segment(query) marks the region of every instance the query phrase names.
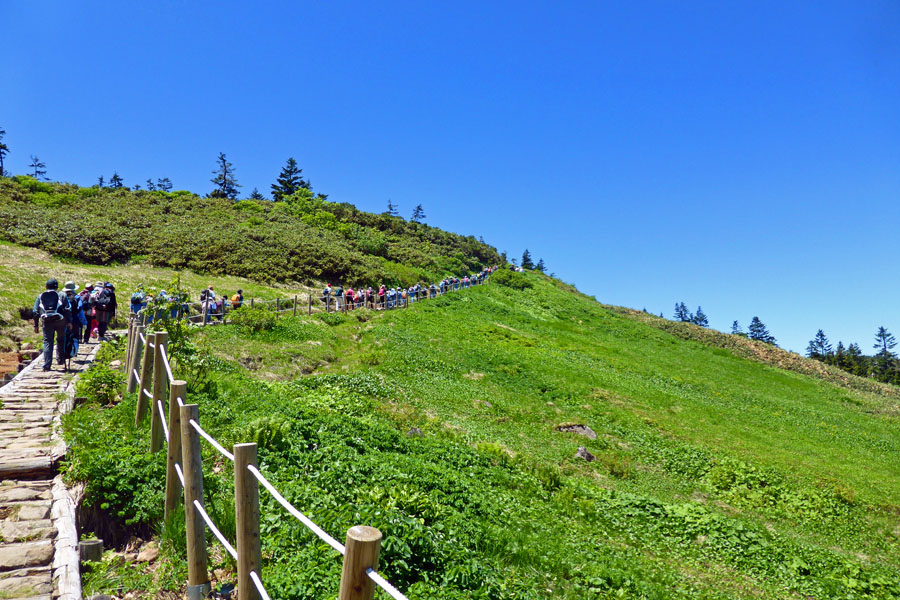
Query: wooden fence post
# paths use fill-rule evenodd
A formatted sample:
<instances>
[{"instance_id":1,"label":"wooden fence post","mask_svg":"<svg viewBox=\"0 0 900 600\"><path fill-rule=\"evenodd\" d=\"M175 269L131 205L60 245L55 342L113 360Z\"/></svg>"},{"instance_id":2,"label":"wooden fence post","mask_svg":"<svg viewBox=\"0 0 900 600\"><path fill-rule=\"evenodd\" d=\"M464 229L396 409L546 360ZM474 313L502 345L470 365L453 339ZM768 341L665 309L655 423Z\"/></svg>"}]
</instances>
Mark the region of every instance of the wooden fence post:
<instances>
[{"instance_id":1,"label":"wooden fence post","mask_svg":"<svg viewBox=\"0 0 900 600\"><path fill-rule=\"evenodd\" d=\"M276 315L276 319L277 317L278 312L280 309L280 299L276 297L276 311L275 309Z\"/></svg>"},{"instance_id":2,"label":"wooden fence post","mask_svg":"<svg viewBox=\"0 0 900 600\"><path fill-rule=\"evenodd\" d=\"M312 295L310 292L308 295L308 315L311 316L312 302Z\"/></svg>"},{"instance_id":3,"label":"wooden fence post","mask_svg":"<svg viewBox=\"0 0 900 600\"><path fill-rule=\"evenodd\" d=\"M296 316L297 312L297 310L298 296L296 295L294 296L293 305L293 316Z\"/></svg>"},{"instance_id":4,"label":"wooden fence post","mask_svg":"<svg viewBox=\"0 0 900 600\"><path fill-rule=\"evenodd\" d=\"M238 600L259 600L260 596L250 577L250 572L255 571L259 576L261 567L260 520L259 511L259 486L257 480L248 470L248 466L257 466L257 445L253 443L233 445L234 461L236 535L236 549L238 554L237 575Z\"/></svg>"},{"instance_id":5,"label":"wooden fence post","mask_svg":"<svg viewBox=\"0 0 900 600\"><path fill-rule=\"evenodd\" d=\"M250 300L250 305L252 309L254 305L254 300L252 297Z\"/></svg>"},{"instance_id":6,"label":"wooden fence post","mask_svg":"<svg viewBox=\"0 0 900 600\"><path fill-rule=\"evenodd\" d=\"M124 372L128 375L130 372L130 366L132 355L132 351L134 339L134 334L135 324L134 320L130 315L128 330L126 336L126 348L125 355Z\"/></svg>"},{"instance_id":7,"label":"wooden fence post","mask_svg":"<svg viewBox=\"0 0 900 600\"><path fill-rule=\"evenodd\" d=\"M127 393L134 393L137 387L137 380L134 374L142 360L144 345L140 342L140 337L145 331L145 327L141 325L136 325L133 335L134 335L133 345L131 351L131 358L127 381Z\"/></svg>"},{"instance_id":8,"label":"wooden fence post","mask_svg":"<svg viewBox=\"0 0 900 600\"><path fill-rule=\"evenodd\" d=\"M159 403L168 397L168 376L163 357L167 344L167 332L156 332L155 338L152 401L151 411L151 428L150 451L154 453L162 449L163 439L162 419L164 418L159 409Z\"/></svg>"},{"instance_id":9,"label":"wooden fence post","mask_svg":"<svg viewBox=\"0 0 900 600\"><path fill-rule=\"evenodd\" d=\"M182 446L180 408L178 402L178 397L185 401L187 382L180 380L176 380L170 385L168 422L169 438L167 449L167 463L164 518L168 519L175 509L181 495L181 485L175 469L175 464L182 464Z\"/></svg>"},{"instance_id":10,"label":"wooden fence post","mask_svg":"<svg viewBox=\"0 0 900 600\"><path fill-rule=\"evenodd\" d=\"M200 436L190 424L191 419L199 423L199 409L197 404L185 404L180 409L183 466L183 472L185 479L184 491L185 507L185 520L187 539L188 584L187 595L189 600L206 598L210 590L207 568L208 564L206 548L206 526L194 503L195 499L203 506L203 483L201 445Z\"/></svg>"},{"instance_id":11,"label":"wooden fence post","mask_svg":"<svg viewBox=\"0 0 900 600\"><path fill-rule=\"evenodd\" d=\"M141 373L141 381L138 387L138 397L136 405L135 421L135 425L139 426L146 416L147 409L149 400L144 390L150 391L151 385L151 379L154 368L154 357L155 351L151 346L154 342L156 333L148 333L145 337L145 343L143 351L143 357Z\"/></svg>"},{"instance_id":12,"label":"wooden fence post","mask_svg":"<svg viewBox=\"0 0 900 600\"><path fill-rule=\"evenodd\" d=\"M375 583L366 575L367 568L377 569L382 537L381 532L376 528L365 526L354 526L347 532L346 541L346 551L343 562L339 594L339 600L373 600Z\"/></svg>"}]
</instances>

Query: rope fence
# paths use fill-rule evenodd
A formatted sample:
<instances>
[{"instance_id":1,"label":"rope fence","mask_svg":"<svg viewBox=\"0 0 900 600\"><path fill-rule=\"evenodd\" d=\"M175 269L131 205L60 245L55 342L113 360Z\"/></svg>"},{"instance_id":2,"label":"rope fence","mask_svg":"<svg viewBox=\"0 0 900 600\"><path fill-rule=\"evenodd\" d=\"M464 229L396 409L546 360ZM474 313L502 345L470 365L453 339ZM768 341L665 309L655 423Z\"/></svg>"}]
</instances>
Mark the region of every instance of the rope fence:
<instances>
[{"instance_id":1,"label":"rope fence","mask_svg":"<svg viewBox=\"0 0 900 600\"><path fill-rule=\"evenodd\" d=\"M199 425L199 406L185 403L187 382L175 379L167 348L169 335L164 331L150 332L145 319L138 315L130 320L125 364L129 392L139 391L134 421L137 427L145 420L149 410L151 421L150 452L167 450L165 517L169 518L180 503L184 504L188 568L187 595L190 600L204 600L211 592L205 532L207 528L237 562L238 600L270 600L259 574L262 567L260 532L259 487L265 488L275 501L316 536L344 558L338 600L372 600L377 585L395 600L409 600L377 572L382 533L373 527L356 526L347 531L346 545L335 539L289 502L258 469L256 444L234 444L232 453ZM213 521L203 506L202 439L234 464L235 492L236 542L233 546ZM164 402L168 398L168 416Z\"/></svg>"}]
</instances>

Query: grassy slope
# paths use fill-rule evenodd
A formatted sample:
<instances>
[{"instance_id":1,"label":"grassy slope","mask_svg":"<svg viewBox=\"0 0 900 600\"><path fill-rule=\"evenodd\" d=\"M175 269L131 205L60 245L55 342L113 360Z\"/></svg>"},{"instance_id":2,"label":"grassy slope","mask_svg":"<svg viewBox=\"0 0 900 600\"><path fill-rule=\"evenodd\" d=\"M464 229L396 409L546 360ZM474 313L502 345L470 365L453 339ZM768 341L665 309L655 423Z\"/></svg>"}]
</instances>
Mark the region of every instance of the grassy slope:
<instances>
[{"instance_id":1,"label":"grassy slope","mask_svg":"<svg viewBox=\"0 0 900 600\"><path fill-rule=\"evenodd\" d=\"M332 373L374 372L395 391L378 406L397 432L418 425L430 436L462 440L487 454L512 455L528 464L561 469L564 491L578 500L562 518L543 500L510 511L509 520L491 525L504 530L523 527L523 538L494 549L501 559L517 566L516 543L529 552L543 542L552 557L520 559L538 572L555 573L554 561L570 560L566 573L595 553L598 561L609 560L609 550L631 557L641 578L669 577L702 595L782 597L801 591L854 596L857 579L874 581L872 594L888 595L875 574L900 562L898 547L900 500L896 399L781 370L667 333L533 276L536 287L519 293L494 284L373 318L370 322L350 321L297 343L271 332L248 339L233 328L204 332L214 353L231 360L243 359L267 379L290 376L290 365L302 364ZM596 441L554 431L554 426L569 422L588 424L600 435ZM577 509L588 498L603 505L610 522L599 525ZM572 458L578 445L584 445L600 459L590 464ZM558 582L554 594L584 595L584 589ZM633 494L625 504L609 502L609 490Z\"/></svg>"}]
</instances>

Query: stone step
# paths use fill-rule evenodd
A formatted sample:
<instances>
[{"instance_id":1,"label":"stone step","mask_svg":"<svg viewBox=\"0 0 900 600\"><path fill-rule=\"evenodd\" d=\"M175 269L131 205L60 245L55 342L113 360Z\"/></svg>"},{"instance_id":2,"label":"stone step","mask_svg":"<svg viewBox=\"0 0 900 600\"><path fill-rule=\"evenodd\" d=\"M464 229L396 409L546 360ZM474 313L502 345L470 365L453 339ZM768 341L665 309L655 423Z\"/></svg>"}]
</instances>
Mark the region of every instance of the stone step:
<instances>
[{"instance_id":1,"label":"stone step","mask_svg":"<svg viewBox=\"0 0 900 600\"><path fill-rule=\"evenodd\" d=\"M42 500L38 501L10 502L0 503L0 520L12 522L31 521L44 520L50 518L50 514L52 507L52 501L48 500Z\"/></svg>"},{"instance_id":2,"label":"stone step","mask_svg":"<svg viewBox=\"0 0 900 600\"><path fill-rule=\"evenodd\" d=\"M7 599L20 598L26 598L53 594L52 575L51 566L42 566L15 570L0 573L0 597Z\"/></svg>"},{"instance_id":3,"label":"stone step","mask_svg":"<svg viewBox=\"0 0 900 600\"><path fill-rule=\"evenodd\" d=\"M18 569L48 565L52 562L54 550L52 540L40 540L32 542L10 543L0 543L0 572Z\"/></svg>"},{"instance_id":4,"label":"stone step","mask_svg":"<svg viewBox=\"0 0 900 600\"><path fill-rule=\"evenodd\" d=\"M44 539L55 539L57 534L57 530L51 519L43 519L41 520L17 521L0 521L0 538L6 542L23 542Z\"/></svg>"},{"instance_id":5,"label":"stone step","mask_svg":"<svg viewBox=\"0 0 900 600\"><path fill-rule=\"evenodd\" d=\"M49 456L37 456L14 459L6 459L0 460L0 478L38 478L36 477L48 478L53 476L55 472L55 460Z\"/></svg>"}]
</instances>

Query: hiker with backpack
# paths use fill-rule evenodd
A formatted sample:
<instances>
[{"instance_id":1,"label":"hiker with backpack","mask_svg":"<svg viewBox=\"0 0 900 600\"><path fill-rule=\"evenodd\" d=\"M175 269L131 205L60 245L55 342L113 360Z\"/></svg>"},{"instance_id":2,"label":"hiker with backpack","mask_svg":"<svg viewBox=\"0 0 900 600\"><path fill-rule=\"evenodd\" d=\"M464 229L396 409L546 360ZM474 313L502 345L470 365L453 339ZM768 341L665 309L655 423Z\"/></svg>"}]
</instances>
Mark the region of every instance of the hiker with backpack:
<instances>
[{"instance_id":1,"label":"hiker with backpack","mask_svg":"<svg viewBox=\"0 0 900 600\"><path fill-rule=\"evenodd\" d=\"M139 313L142 309L146 307L145 301L146 297L145 293L143 289L143 285L140 285L137 291L134 292L131 297L130 307L131 313L135 314Z\"/></svg>"},{"instance_id":2,"label":"hiker with backpack","mask_svg":"<svg viewBox=\"0 0 900 600\"><path fill-rule=\"evenodd\" d=\"M71 311L72 315L71 320L72 326L70 332L71 336L67 336L67 349L68 347L68 337L73 337L76 342L75 346L77 351L77 346L81 341L84 329L88 323L83 305L82 297L77 293L76 284L70 280L64 286L64 290L71 307Z\"/></svg>"},{"instance_id":3,"label":"hiker with backpack","mask_svg":"<svg viewBox=\"0 0 900 600\"><path fill-rule=\"evenodd\" d=\"M62 365L65 361L65 339L66 331L70 327L71 309L67 295L58 291L58 282L54 277L46 281L46 290L37 297L33 309L34 332L38 333L40 323L43 333L43 371L51 371L54 344L56 348L57 362Z\"/></svg>"},{"instance_id":4,"label":"hiker with backpack","mask_svg":"<svg viewBox=\"0 0 900 600\"><path fill-rule=\"evenodd\" d=\"M236 310L242 306L243 302L243 293L242 289L238 289L236 293L231 297L232 308Z\"/></svg>"},{"instance_id":5,"label":"hiker with backpack","mask_svg":"<svg viewBox=\"0 0 900 600\"><path fill-rule=\"evenodd\" d=\"M98 282L94 290L91 295L91 300L95 313L98 339L105 339L106 334L109 324L113 319L116 308L116 301L113 284L106 282Z\"/></svg>"},{"instance_id":6,"label":"hiker with backpack","mask_svg":"<svg viewBox=\"0 0 900 600\"><path fill-rule=\"evenodd\" d=\"M91 333L94 327L94 310L90 299L93 288L93 284L87 283L82 291L78 294L82 304L82 308L86 321L84 330L82 333L82 343L88 343L90 340Z\"/></svg>"}]
</instances>

